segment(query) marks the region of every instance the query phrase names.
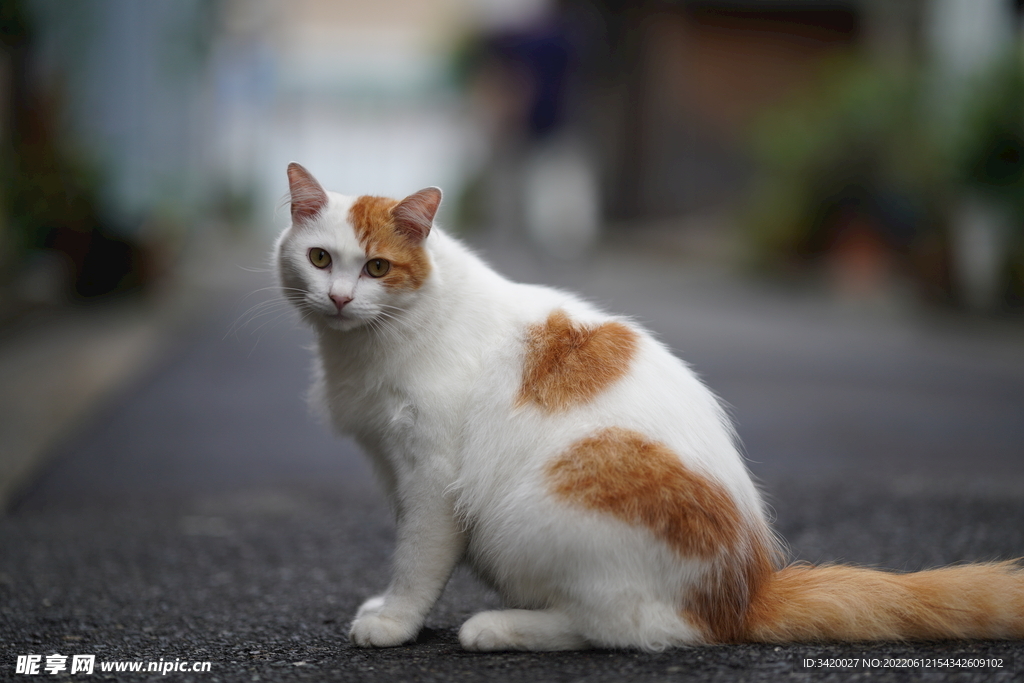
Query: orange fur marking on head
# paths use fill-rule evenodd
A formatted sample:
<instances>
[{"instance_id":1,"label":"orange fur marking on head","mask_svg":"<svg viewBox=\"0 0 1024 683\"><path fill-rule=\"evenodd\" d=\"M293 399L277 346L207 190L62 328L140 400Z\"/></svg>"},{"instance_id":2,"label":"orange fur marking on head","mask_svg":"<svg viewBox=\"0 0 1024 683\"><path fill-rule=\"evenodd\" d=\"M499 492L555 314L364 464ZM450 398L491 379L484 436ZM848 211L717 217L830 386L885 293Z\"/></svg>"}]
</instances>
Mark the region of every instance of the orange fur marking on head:
<instances>
[{"instance_id":1,"label":"orange fur marking on head","mask_svg":"<svg viewBox=\"0 0 1024 683\"><path fill-rule=\"evenodd\" d=\"M556 310L549 315L545 323L534 325L529 329L523 377L517 404L534 403L551 412L559 412L590 400L611 384L626 374L638 344L638 336L627 326L618 322L609 322L596 326L586 326L573 322L563 310Z\"/></svg>"},{"instance_id":2,"label":"orange fur marking on head","mask_svg":"<svg viewBox=\"0 0 1024 683\"><path fill-rule=\"evenodd\" d=\"M381 280L383 285L390 289L418 289L425 281L430 272L430 264L423 246L397 230L392 211L401 203L391 198L372 196L360 196L353 204L349 212L349 217L361 245L366 252L368 259L383 258L391 262L391 269Z\"/></svg>"}]
</instances>

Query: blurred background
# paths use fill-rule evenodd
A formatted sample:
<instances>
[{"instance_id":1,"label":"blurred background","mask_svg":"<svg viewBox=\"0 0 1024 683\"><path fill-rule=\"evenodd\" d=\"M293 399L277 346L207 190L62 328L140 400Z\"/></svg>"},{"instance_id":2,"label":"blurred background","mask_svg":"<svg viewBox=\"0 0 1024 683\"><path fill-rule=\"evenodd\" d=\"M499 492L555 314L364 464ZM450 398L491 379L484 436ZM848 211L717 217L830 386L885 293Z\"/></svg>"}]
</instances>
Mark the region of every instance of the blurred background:
<instances>
[{"instance_id":1,"label":"blurred background","mask_svg":"<svg viewBox=\"0 0 1024 683\"><path fill-rule=\"evenodd\" d=\"M0 412L7 453L0 480L22 479L30 461L103 392L145 366L169 337L161 321L210 297L211 288L243 290L240 266L263 268L273 238L287 222L285 165L299 160L330 190L404 196L428 184L446 191L440 223L473 241L498 261L516 249L528 255L504 268L518 276L557 282L552 273L602 272L593 259L642 247L663 261L630 260L631 268L712 269L797 302L808 294L902 316L939 312L946 329L967 329L981 320L1018 329L1024 307L1024 61L1020 0L374 0L178 0L174 2L3 0L0 4L0 303ZM636 312L611 265L604 297ZM679 292L727 286L718 281L681 284Z\"/></svg>"},{"instance_id":2,"label":"blurred background","mask_svg":"<svg viewBox=\"0 0 1024 683\"><path fill-rule=\"evenodd\" d=\"M548 681L561 660L454 657L458 623L499 601L466 572L458 573L428 622L434 640L417 653L348 650L343 633L358 604L384 587L394 537L388 510L355 443L332 435L306 407L312 337L279 295L269 264L270 245L288 220L285 165L298 160L332 191L402 196L434 184L446 193L439 219L513 279L575 290L611 312L632 316L693 366L733 413L746 454L794 558L906 569L1024 556L1024 0L0 0L0 639L10 667L17 653L96 652L112 660L210 660L223 680L323 679L398 680L507 676ZM604 652L566 659L563 678L635 679L748 677L760 671L781 680L800 660L826 651L811 646L637 656ZM969 643L954 649L885 644L875 657L1010 657L1019 646ZM860 644L830 656L865 657ZM726 662L713 675L696 660Z\"/></svg>"},{"instance_id":3,"label":"blurred background","mask_svg":"<svg viewBox=\"0 0 1024 683\"><path fill-rule=\"evenodd\" d=\"M426 184L440 185L447 194L443 223L459 231L496 234L562 259L580 258L603 239L644 237L704 259L724 261L866 297L900 293L917 301L989 312L1019 312L1024 304L1024 65L1019 39L1021 3L1008 0L652 0L506 0L356 1L185 0L178 2L3 0L0 21L0 319L7 321L27 309L157 286L214 235L262 239L282 228L284 212L277 211L286 162L299 159L329 187L348 193L406 194Z\"/></svg>"}]
</instances>

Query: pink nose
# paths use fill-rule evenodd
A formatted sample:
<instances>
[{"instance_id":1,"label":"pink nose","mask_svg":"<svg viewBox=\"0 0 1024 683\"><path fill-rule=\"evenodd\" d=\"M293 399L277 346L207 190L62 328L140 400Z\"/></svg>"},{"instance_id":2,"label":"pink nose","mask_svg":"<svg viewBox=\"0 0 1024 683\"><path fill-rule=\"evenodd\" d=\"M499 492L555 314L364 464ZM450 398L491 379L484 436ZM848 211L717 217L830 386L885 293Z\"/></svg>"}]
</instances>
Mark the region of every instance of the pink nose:
<instances>
[{"instance_id":1,"label":"pink nose","mask_svg":"<svg viewBox=\"0 0 1024 683\"><path fill-rule=\"evenodd\" d=\"M352 297L335 294L331 294L330 297L336 305L339 313L345 305L352 301Z\"/></svg>"}]
</instances>

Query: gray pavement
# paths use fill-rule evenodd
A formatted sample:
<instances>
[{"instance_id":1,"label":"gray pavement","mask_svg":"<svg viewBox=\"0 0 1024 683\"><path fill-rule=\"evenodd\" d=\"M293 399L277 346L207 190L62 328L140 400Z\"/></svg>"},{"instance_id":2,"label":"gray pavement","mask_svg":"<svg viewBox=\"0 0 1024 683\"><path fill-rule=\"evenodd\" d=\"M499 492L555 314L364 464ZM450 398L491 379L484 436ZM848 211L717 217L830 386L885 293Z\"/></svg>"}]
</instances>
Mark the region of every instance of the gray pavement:
<instances>
[{"instance_id":1,"label":"gray pavement","mask_svg":"<svg viewBox=\"0 0 1024 683\"><path fill-rule=\"evenodd\" d=\"M265 285L259 274L247 274L192 327L165 341L171 350L50 451L48 463L0 522L0 679L32 680L13 673L17 654L95 654L98 661L210 661L210 673L94 674L124 680L493 680L530 681L1021 680L1024 676L1024 644L998 642L709 647L656 654L609 652L475 655L460 651L455 636L459 623L476 611L497 606L496 597L464 571L456 574L417 644L391 650L368 651L351 648L343 634L358 602L386 586L393 528L365 463L352 443L332 436L307 413L303 398L308 379L308 336L289 315L249 319L243 313L255 299L242 296ZM856 562L907 570L957 562L1024 556L1024 331L1013 325L907 313L897 305L863 307L738 279L713 269L685 268L665 254L612 244L583 265L548 263L507 247L490 253L501 269L517 278L573 288L604 306L642 321L684 357L732 407L754 471L766 489L795 559ZM807 671L803 659L823 657L1002 657L1003 669L885 668Z\"/></svg>"}]
</instances>

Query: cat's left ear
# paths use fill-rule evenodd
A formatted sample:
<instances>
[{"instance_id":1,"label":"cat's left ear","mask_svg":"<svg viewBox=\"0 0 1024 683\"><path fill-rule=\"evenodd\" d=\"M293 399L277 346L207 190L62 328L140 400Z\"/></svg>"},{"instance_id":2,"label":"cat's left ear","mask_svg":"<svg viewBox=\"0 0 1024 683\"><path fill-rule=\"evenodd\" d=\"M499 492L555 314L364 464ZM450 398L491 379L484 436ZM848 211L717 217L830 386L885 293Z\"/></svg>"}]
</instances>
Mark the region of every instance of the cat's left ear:
<instances>
[{"instance_id":1,"label":"cat's left ear","mask_svg":"<svg viewBox=\"0 0 1024 683\"><path fill-rule=\"evenodd\" d=\"M405 198L391 211L395 222L396 229L405 236L417 242L421 241L427 237L432 226L434 218L442 198L442 191L436 187L428 187Z\"/></svg>"}]
</instances>

